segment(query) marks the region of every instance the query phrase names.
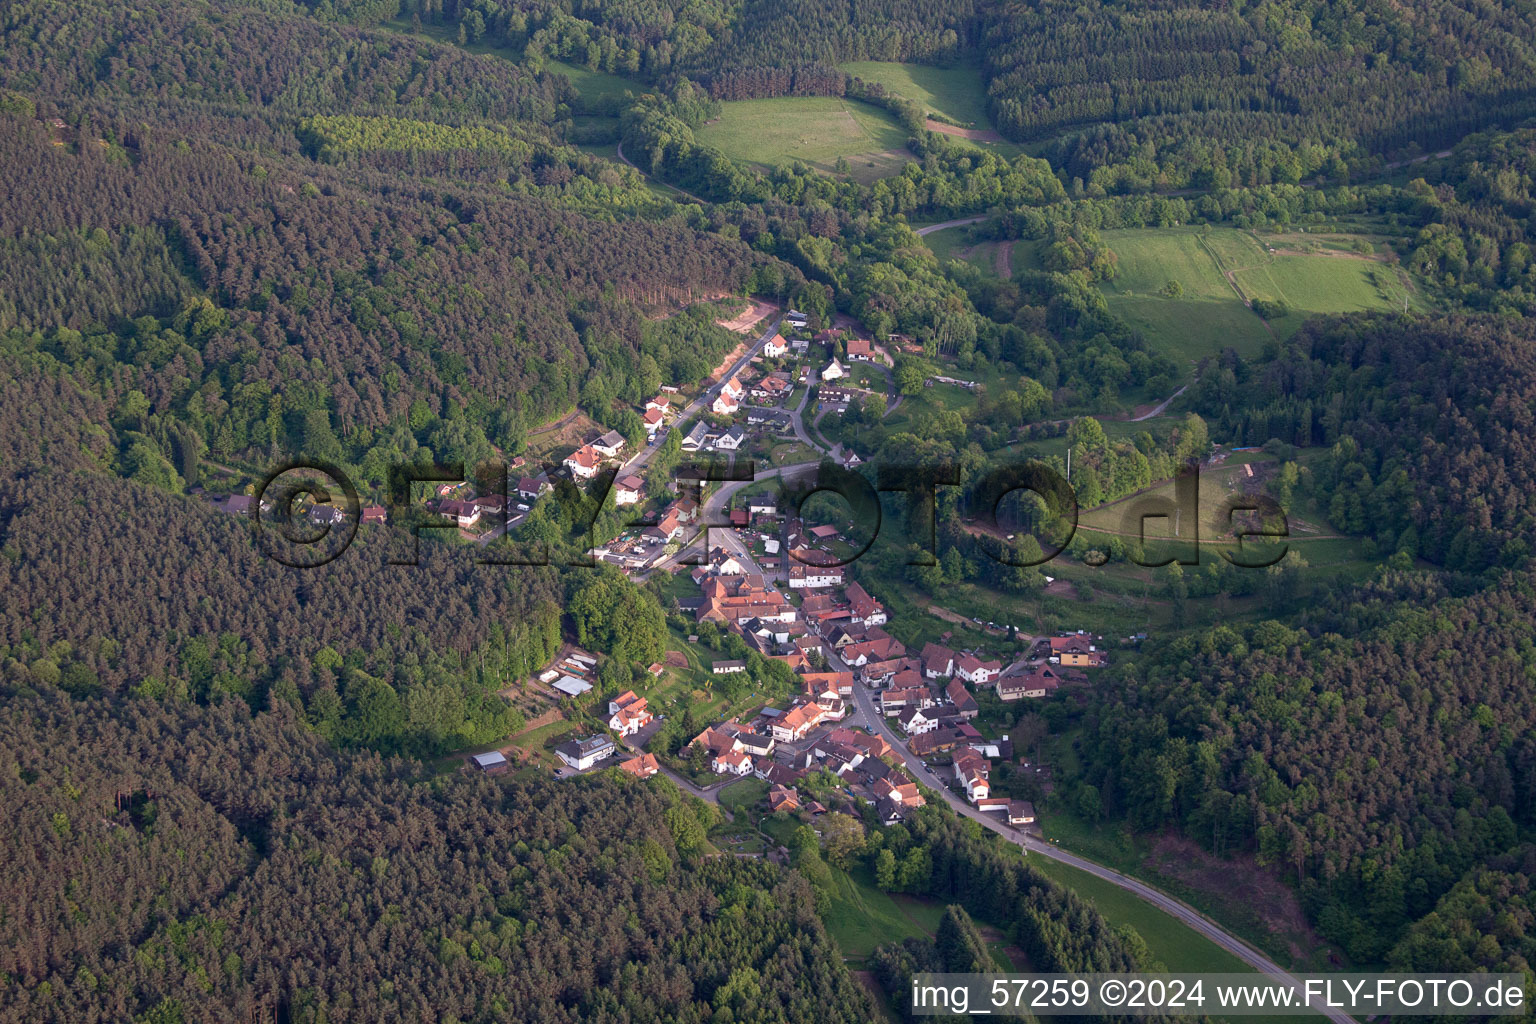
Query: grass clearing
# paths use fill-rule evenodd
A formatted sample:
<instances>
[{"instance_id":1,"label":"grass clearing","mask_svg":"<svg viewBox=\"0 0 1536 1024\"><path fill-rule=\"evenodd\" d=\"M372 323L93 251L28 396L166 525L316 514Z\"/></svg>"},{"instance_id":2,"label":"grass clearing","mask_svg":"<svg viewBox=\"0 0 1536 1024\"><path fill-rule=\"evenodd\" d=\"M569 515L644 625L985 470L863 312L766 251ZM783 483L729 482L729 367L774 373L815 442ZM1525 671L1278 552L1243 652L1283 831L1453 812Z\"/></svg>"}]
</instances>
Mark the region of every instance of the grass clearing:
<instances>
[{"instance_id":1,"label":"grass clearing","mask_svg":"<svg viewBox=\"0 0 1536 1024\"><path fill-rule=\"evenodd\" d=\"M770 786L765 780L754 778L742 778L723 787L718 794L719 805L735 813L739 811L748 814L761 805L766 798Z\"/></svg>"},{"instance_id":2,"label":"grass clearing","mask_svg":"<svg viewBox=\"0 0 1536 1024\"><path fill-rule=\"evenodd\" d=\"M931 115L936 114L966 128L992 129L993 125L987 111L987 99L980 69L971 65L944 68L910 63L875 61L859 61L840 64L840 69L865 81L881 85L887 90L923 105Z\"/></svg>"},{"instance_id":3,"label":"grass clearing","mask_svg":"<svg viewBox=\"0 0 1536 1024\"><path fill-rule=\"evenodd\" d=\"M558 61L548 61L547 71L565 75L585 104L594 107L623 97L626 92L641 93L645 87L625 78Z\"/></svg>"},{"instance_id":4,"label":"grass clearing","mask_svg":"<svg viewBox=\"0 0 1536 1024\"><path fill-rule=\"evenodd\" d=\"M1115 229L1101 234L1118 258L1116 278L1102 286L1111 310L1146 335L1151 343L1183 366L1230 346L1246 357L1258 356L1269 335L1260 319L1247 308L1231 288L1194 229ZM1178 283L1183 293L1179 298L1169 298L1161 293L1170 280ZM1235 231L1226 230L1218 233L1237 236Z\"/></svg>"},{"instance_id":5,"label":"grass clearing","mask_svg":"<svg viewBox=\"0 0 1536 1024\"><path fill-rule=\"evenodd\" d=\"M1154 957L1174 972L1214 972L1247 973L1253 971L1245 963L1173 917L1113 884L1074 867L1042 856L1030 857L1030 864L1055 881L1073 890L1092 903L1115 925L1127 924L1134 928L1147 944Z\"/></svg>"},{"instance_id":6,"label":"grass clearing","mask_svg":"<svg viewBox=\"0 0 1536 1024\"><path fill-rule=\"evenodd\" d=\"M860 866L849 872L829 866L834 884L823 920L829 934L848 959L863 962L881 945L906 939L932 937L944 907L935 901L920 900L910 897L895 897L878 889L866 869Z\"/></svg>"},{"instance_id":7,"label":"grass clearing","mask_svg":"<svg viewBox=\"0 0 1536 1024\"><path fill-rule=\"evenodd\" d=\"M1406 297L1410 309L1428 309L1421 292L1399 268L1352 250L1350 235L1335 235L1306 250L1288 248L1284 239L1274 246L1248 232L1232 228L1168 228L1107 230L1101 236L1118 257L1116 278L1102 286L1111 310L1146 335L1153 345L1183 365L1232 347L1245 357L1257 356L1270 338L1289 336L1309 314L1401 309ZM1270 325L1274 333L1245 304L1244 297L1285 301L1292 313ZM1014 267L1031 267L1034 253L1015 247ZM1162 291L1172 281L1183 293L1174 299Z\"/></svg>"},{"instance_id":8,"label":"grass clearing","mask_svg":"<svg viewBox=\"0 0 1536 1024\"><path fill-rule=\"evenodd\" d=\"M913 157L905 148L908 133L892 117L874 106L834 97L782 97L724 102L721 116L694 133L698 142L717 149L733 160L769 168L784 162L800 160L825 173L834 173L838 157L848 158L851 176L864 182L892 174Z\"/></svg>"},{"instance_id":9,"label":"grass clearing","mask_svg":"<svg viewBox=\"0 0 1536 1024\"><path fill-rule=\"evenodd\" d=\"M966 239L970 228L963 226L943 229L923 236L923 240L942 265L951 260L963 260L988 276L994 276L993 244L988 242L973 244Z\"/></svg>"},{"instance_id":10,"label":"grass clearing","mask_svg":"<svg viewBox=\"0 0 1536 1024\"><path fill-rule=\"evenodd\" d=\"M1383 309L1403 309L1405 301L1410 311L1427 309L1420 292L1409 292L1399 270L1375 261L1341 253L1337 255L1281 254L1274 255L1272 263L1235 272L1236 282L1249 298L1285 301L1294 312L1273 325L1288 334L1301 324L1302 313L1336 313Z\"/></svg>"}]
</instances>

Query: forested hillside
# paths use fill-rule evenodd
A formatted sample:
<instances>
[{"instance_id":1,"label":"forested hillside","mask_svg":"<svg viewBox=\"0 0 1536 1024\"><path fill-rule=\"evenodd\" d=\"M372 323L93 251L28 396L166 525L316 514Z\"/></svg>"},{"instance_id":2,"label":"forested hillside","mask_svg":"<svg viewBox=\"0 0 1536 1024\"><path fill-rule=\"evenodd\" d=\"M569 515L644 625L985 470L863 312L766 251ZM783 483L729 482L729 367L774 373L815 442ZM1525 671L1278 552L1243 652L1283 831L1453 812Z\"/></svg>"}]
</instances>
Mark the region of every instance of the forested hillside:
<instances>
[{"instance_id":1,"label":"forested hillside","mask_svg":"<svg viewBox=\"0 0 1536 1024\"><path fill-rule=\"evenodd\" d=\"M1402 573L1336 598L1299 632L1273 620L1242 630L1224 627L1158 645L1149 666L1122 689L1106 691L1090 712L1086 775L1112 812L1149 827L1172 822L1218 854L1252 847L1261 861L1294 878L1319 929L1360 961L1383 960L1407 924L1424 917L1463 876L1517 852L1521 831L1536 822L1536 711L1530 692L1536 677L1536 583L1524 571L1474 596L1456 598L1440 583ZM1514 935L1509 946L1476 951L1478 965L1495 969L1520 950Z\"/></svg>"},{"instance_id":2,"label":"forested hillside","mask_svg":"<svg viewBox=\"0 0 1536 1024\"><path fill-rule=\"evenodd\" d=\"M1498 3L1358 0L1342 3L1283 2L1219 5L1186 2L1080 5L1059 0L1000 5L983 41L995 118L1001 131L1018 139L1063 136L1052 151L1052 161L1087 183L1113 189L1156 183L1203 187L1295 181L1321 172L1342 180L1352 160L1369 167L1371 156L1416 146L1427 151L1449 146L1471 131L1536 115L1536 53L1528 29L1536 9L1526 0Z\"/></svg>"},{"instance_id":3,"label":"forested hillside","mask_svg":"<svg viewBox=\"0 0 1536 1024\"><path fill-rule=\"evenodd\" d=\"M1087 185L1111 191L1159 186L1210 188L1294 181L1322 173L1336 180L1381 166L1385 154L1448 147L1470 132L1536 115L1536 52L1527 30L1536 11L1527 0L1494 3L1366 0L1324 4L1301 0L1212 5L1186 0L1086 5L1062 0L945 4L900 0L703 3L670 8L625 2L591 2L572 10L529 0L421 0L406 7L418 22L463 25L465 41L495 41L539 61L546 57L666 84L685 74L725 97L843 93L847 79L833 65L856 60L913 60L943 64L978 54L984 62L992 118L1003 135L1016 140L1053 139L1052 162Z\"/></svg>"},{"instance_id":4,"label":"forested hillside","mask_svg":"<svg viewBox=\"0 0 1536 1024\"><path fill-rule=\"evenodd\" d=\"M368 755L338 756L288 715L251 716L238 701L204 709L139 701L116 713L104 703L30 695L8 671L0 719L0 803L13 836L0 870L9 899L0 920L0 1020L19 1022L372 1022L396 1020L683 1021L762 1019L789 1022L867 1022L873 1009L821 929L810 888L799 874L731 858L698 860L699 816L709 811L653 784L606 777L571 783L506 784L463 777L439 783L417 781L412 766Z\"/></svg>"},{"instance_id":5,"label":"forested hillside","mask_svg":"<svg viewBox=\"0 0 1536 1024\"><path fill-rule=\"evenodd\" d=\"M1536 550L1536 450L1531 441L1536 423L1536 328L1528 319L1484 317L1410 319L1390 316L1365 316L1310 324L1295 337L1282 356L1252 373L1247 366L1212 370L1193 392L1197 407L1249 445L1274 440L1332 449L1315 482L1333 523L1349 532L1372 535L1387 554L1398 551L1453 568L1480 571L1493 566L1517 568Z\"/></svg>"}]
</instances>

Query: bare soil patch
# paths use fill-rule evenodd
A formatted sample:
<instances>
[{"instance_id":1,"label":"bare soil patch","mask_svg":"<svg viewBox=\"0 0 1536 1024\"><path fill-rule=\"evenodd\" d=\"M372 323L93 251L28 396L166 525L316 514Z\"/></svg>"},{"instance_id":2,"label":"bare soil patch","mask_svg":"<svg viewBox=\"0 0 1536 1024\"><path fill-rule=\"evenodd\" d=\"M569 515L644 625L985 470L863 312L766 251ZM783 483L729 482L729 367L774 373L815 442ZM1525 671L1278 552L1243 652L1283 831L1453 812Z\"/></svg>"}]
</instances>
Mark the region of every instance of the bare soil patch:
<instances>
[{"instance_id":1,"label":"bare soil patch","mask_svg":"<svg viewBox=\"0 0 1536 1024\"><path fill-rule=\"evenodd\" d=\"M1325 944L1309 926L1293 889L1274 873L1262 867L1249 855L1220 859L1185 837L1165 833L1154 840L1145 864L1154 871L1219 901L1231 917L1251 919L1287 946L1296 962L1305 963L1315 957Z\"/></svg>"},{"instance_id":2,"label":"bare soil patch","mask_svg":"<svg viewBox=\"0 0 1536 1024\"><path fill-rule=\"evenodd\" d=\"M746 309L734 317L727 320L716 321L719 325L733 332L744 333L748 332L758 323L776 310L777 306L757 300L751 300Z\"/></svg>"},{"instance_id":3,"label":"bare soil patch","mask_svg":"<svg viewBox=\"0 0 1536 1024\"><path fill-rule=\"evenodd\" d=\"M925 127L929 130L951 136L965 138L973 141L999 143L1007 141L997 131L988 129L973 129L963 128L937 121L929 118L925 123Z\"/></svg>"},{"instance_id":4,"label":"bare soil patch","mask_svg":"<svg viewBox=\"0 0 1536 1024\"><path fill-rule=\"evenodd\" d=\"M532 461L566 448L574 449L602 432L595 422L583 413L578 411L567 415L555 423L542 427L529 435L529 453Z\"/></svg>"}]
</instances>

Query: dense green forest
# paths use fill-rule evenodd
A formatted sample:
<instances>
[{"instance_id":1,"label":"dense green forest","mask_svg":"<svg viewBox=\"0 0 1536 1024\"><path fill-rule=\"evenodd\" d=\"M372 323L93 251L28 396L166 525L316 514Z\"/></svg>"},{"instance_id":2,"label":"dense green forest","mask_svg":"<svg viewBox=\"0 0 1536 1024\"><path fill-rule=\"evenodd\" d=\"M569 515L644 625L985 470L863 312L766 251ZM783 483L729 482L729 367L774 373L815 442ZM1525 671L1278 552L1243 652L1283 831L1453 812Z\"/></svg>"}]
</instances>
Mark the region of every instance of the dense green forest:
<instances>
[{"instance_id":1,"label":"dense green forest","mask_svg":"<svg viewBox=\"0 0 1536 1024\"><path fill-rule=\"evenodd\" d=\"M203 708L139 700L114 710L105 702L36 694L8 670L0 729L4 737L0 798L14 835L0 871L11 897L0 920L0 1019L8 1021L289 1021L486 1020L571 1021L868 1021L868 996L841 964L816 915L811 888L799 873L731 858L700 858L698 843L714 809L653 783L606 776L574 783L507 784L464 777L424 783L412 764L368 755L337 755L288 713L252 716L239 701Z\"/></svg>"}]
</instances>

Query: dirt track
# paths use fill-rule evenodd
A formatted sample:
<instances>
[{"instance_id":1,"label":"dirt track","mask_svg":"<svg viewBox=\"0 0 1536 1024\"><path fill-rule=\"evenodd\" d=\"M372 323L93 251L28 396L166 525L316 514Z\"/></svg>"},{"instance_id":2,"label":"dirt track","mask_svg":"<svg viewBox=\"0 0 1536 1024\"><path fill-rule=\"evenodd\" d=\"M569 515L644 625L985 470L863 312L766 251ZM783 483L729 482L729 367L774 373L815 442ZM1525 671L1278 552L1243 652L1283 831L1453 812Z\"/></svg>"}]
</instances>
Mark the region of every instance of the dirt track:
<instances>
[{"instance_id":1,"label":"dirt track","mask_svg":"<svg viewBox=\"0 0 1536 1024\"><path fill-rule=\"evenodd\" d=\"M926 119L925 126L928 130L947 135L964 138L972 141L1000 143L1007 141L995 130L972 129L962 128L931 119Z\"/></svg>"}]
</instances>

